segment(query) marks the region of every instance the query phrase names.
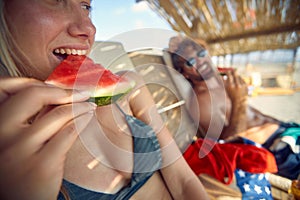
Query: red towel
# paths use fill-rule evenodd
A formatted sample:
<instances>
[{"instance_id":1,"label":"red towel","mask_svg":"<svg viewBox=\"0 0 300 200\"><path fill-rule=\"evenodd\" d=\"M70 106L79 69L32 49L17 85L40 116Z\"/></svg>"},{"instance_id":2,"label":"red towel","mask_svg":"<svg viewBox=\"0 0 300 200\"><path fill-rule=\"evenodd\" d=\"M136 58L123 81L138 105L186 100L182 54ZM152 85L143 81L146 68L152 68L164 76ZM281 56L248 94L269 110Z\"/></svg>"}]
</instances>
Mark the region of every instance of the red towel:
<instances>
[{"instance_id":1,"label":"red towel","mask_svg":"<svg viewBox=\"0 0 300 200\"><path fill-rule=\"evenodd\" d=\"M208 174L214 177L222 182L226 184L231 184L235 168L236 169L241 169L248 172L253 173L262 173L269 172L274 173L278 171L275 159L272 153L265 149L248 144L227 143L221 144L208 139L199 139L192 143L184 153L184 157L194 172L198 175L202 173Z\"/></svg>"}]
</instances>

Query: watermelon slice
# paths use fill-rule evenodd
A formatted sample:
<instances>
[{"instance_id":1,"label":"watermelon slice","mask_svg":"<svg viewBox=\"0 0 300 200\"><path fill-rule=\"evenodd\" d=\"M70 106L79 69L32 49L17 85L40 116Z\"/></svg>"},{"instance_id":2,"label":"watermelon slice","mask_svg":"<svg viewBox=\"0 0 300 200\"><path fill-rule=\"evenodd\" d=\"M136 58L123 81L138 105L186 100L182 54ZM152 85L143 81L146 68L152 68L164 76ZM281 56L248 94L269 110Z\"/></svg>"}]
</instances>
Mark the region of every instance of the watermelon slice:
<instances>
[{"instance_id":1,"label":"watermelon slice","mask_svg":"<svg viewBox=\"0 0 300 200\"><path fill-rule=\"evenodd\" d=\"M225 74L229 71L234 71L235 69L231 67L217 67L218 70L220 75L222 76L227 75Z\"/></svg>"},{"instance_id":2,"label":"watermelon slice","mask_svg":"<svg viewBox=\"0 0 300 200\"><path fill-rule=\"evenodd\" d=\"M91 98L88 100L95 102L98 106L107 105L112 103L128 92L134 87L135 83L134 81L131 81L123 77L117 75L113 73L99 64L94 63L92 59L91 59L86 56L70 55L58 65L50 75L45 82L65 89L75 89L79 90L88 91L91 93Z\"/></svg>"}]
</instances>

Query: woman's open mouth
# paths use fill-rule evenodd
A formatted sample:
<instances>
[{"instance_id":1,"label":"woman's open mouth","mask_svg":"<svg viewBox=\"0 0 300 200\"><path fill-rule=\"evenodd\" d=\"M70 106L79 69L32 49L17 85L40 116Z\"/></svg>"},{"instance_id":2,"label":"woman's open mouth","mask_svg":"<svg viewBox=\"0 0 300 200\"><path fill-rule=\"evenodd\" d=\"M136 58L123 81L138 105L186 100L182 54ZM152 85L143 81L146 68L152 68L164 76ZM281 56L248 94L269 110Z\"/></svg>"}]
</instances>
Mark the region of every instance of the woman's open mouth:
<instances>
[{"instance_id":1,"label":"woman's open mouth","mask_svg":"<svg viewBox=\"0 0 300 200\"><path fill-rule=\"evenodd\" d=\"M54 50L53 53L60 61L62 61L69 55L85 55L87 54L87 50L79 50L75 49L63 48L58 48Z\"/></svg>"}]
</instances>

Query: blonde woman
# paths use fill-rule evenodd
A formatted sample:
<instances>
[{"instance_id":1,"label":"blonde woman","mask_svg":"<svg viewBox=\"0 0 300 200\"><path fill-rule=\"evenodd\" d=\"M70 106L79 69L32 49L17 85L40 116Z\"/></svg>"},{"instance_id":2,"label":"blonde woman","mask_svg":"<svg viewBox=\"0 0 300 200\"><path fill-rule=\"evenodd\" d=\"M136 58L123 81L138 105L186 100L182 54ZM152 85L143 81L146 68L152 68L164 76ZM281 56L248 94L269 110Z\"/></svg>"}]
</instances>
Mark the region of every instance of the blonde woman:
<instances>
[{"instance_id":1,"label":"blonde woman","mask_svg":"<svg viewBox=\"0 0 300 200\"><path fill-rule=\"evenodd\" d=\"M44 84L45 79L66 55L63 50L74 49L77 54L88 54L93 44L96 30L90 19L91 2L79 0L1 0L1 73L3 77L0 80L0 157L1 161L0 172L0 199L163 199L208 199L201 183L191 170L181 155L179 150L169 132L163 124L154 108L154 103L149 92L139 77L132 73L124 74L137 81L137 87L133 96L126 98L117 105L97 107L92 103L85 102L89 97L86 92L65 90ZM136 135L150 132L151 137L143 138ZM103 141L93 139L99 134L103 136ZM146 157L138 156L137 152L145 153ZM153 152L155 163L150 159Z\"/></svg>"}]
</instances>

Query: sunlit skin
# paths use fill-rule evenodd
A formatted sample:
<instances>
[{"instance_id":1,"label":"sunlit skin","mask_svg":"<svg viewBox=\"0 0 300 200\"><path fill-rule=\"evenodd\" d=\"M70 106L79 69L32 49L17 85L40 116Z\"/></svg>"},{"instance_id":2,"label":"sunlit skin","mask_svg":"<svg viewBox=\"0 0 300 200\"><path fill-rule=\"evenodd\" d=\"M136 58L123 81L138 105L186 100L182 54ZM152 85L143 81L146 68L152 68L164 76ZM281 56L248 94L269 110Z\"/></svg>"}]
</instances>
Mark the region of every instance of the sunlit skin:
<instances>
[{"instance_id":1,"label":"sunlit skin","mask_svg":"<svg viewBox=\"0 0 300 200\"><path fill-rule=\"evenodd\" d=\"M254 139L259 143L263 143L278 127L278 121L272 117L264 115L258 111L247 105L247 85L234 69L226 72L225 76L221 76L212 68L203 68L206 62L210 62L208 57L198 57L197 54L201 48L196 45L196 47L191 45L183 46L179 45L179 48L183 48L180 59L178 63L182 70L182 75L192 83L193 89L196 95L189 99L188 98L191 113L195 121L199 122L199 126L204 133L202 133L201 137L207 136L216 139L228 139L238 135ZM186 65L186 61L191 58L196 60L195 66L191 67ZM195 105L199 105L199 109L195 109Z\"/></svg>"},{"instance_id":2,"label":"sunlit skin","mask_svg":"<svg viewBox=\"0 0 300 200\"><path fill-rule=\"evenodd\" d=\"M123 117L120 116L120 112L115 105L110 105L97 108L97 117L98 121L101 126L101 132L93 130L93 125L89 125L89 134L104 134L108 139L99 142L100 145L105 145L105 143L114 144L105 149L90 149L92 142L88 143L81 142L89 140L85 137L85 133L81 134L82 140L77 140L70 151L69 156L66 161L66 169L65 178L70 181L95 191L110 193L114 193L130 182L132 167L133 169L132 161L133 157L132 153L132 139ZM162 174L157 172L147 181L143 187L136 192L133 197L135 199L145 199L145 197L154 198L172 199L173 194L174 196L188 195L187 190L191 190L195 195L193 187L184 181L185 177L197 185L198 179L189 179L186 175L192 173L182 157L170 134L162 122L159 115L155 110L155 105L147 88L143 86L143 82L135 75L130 73L126 75L138 81L136 88L141 91L131 93L123 101L119 103L122 108L126 113L135 115L138 118L147 123L152 124L157 133L161 146L164 147L163 156L166 158L163 165L168 165L161 170ZM185 191L177 186L184 183ZM199 191L203 197L201 198L206 198L204 191ZM95 163L95 154L100 161ZM174 183L174 178L180 178ZM194 196L188 199L198 199ZM169 189L173 190L170 195ZM105 118L101 117L105 113ZM164 182L165 180L167 184L167 188ZM76 168L72 167L76 164ZM92 170L88 166L92 166Z\"/></svg>"},{"instance_id":3,"label":"sunlit skin","mask_svg":"<svg viewBox=\"0 0 300 200\"><path fill-rule=\"evenodd\" d=\"M5 0L6 16L9 28L23 55L20 59L26 63L25 76L33 77L37 79L16 78L0 79L0 123L6 126L1 126L0 137L0 160L4 161L0 167L1 187L0 197L6 199L55 199L60 189L62 177L84 188L99 192L115 193L131 181L133 150L132 138L122 115L115 105L97 107L92 103L84 102L89 98L88 94L82 91L65 90L44 84L43 81L67 54L86 54L90 51L93 44L96 30L89 17L89 9L90 1L68 0ZM133 73L124 73L127 77L136 81L136 89L120 102L120 106L126 113L131 114L153 127L156 132L160 145L163 149L163 168L152 176L139 191L134 194L134 199L207 199L207 195L200 181L186 163L172 137L160 118L151 95L139 77ZM94 138L95 134L104 134L105 139L98 141Z\"/></svg>"},{"instance_id":4,"label":"sunlit skin","mask_svg":"<svg viewBox=\"0 0 300 200\"><path fill-rule=\"evenodd\" d=\"M231 112L231 102L228 96L225 92L224 86L220 78L211 65L204 70L201 69L205 62L211 62L209 57L199 58L196 53L201 49L196 49L191 46L187 46L183 52L181 56L183 57L179 64L182 68L182 74L192 82L194 92L196 93L196 99L189 99L191 108L190 109L192 115L196 121L199 121L199 125L210 137L217 138L220 136L220 132L223 126L228 124ZM191 58L195 58L196 62L195 66L193 67L186 66L185 62ZM199 105L199 109L192 108L196 105Z\"/></svg>"},{"instance_id":5,"label":"sunlit skin","mask_svg":"<svg viewBox=\"0 0 300 200\"><path fill-rule=\"evenodd\" d=\"M9 27L12 34L24 56L22 59L31 65L30 72L31 72L30 76L42 80L44 80L57 65L61 62L61 58L60 58L54 54L54 50L59 48L81 50L89 51L94 41L95 34L96 30L89 17L90 13L88 6L90 5L90 1L63 1L45 0L41 1L33 0L6 0L7 16L9 22Z\"/></svg>"}]
</instances>

